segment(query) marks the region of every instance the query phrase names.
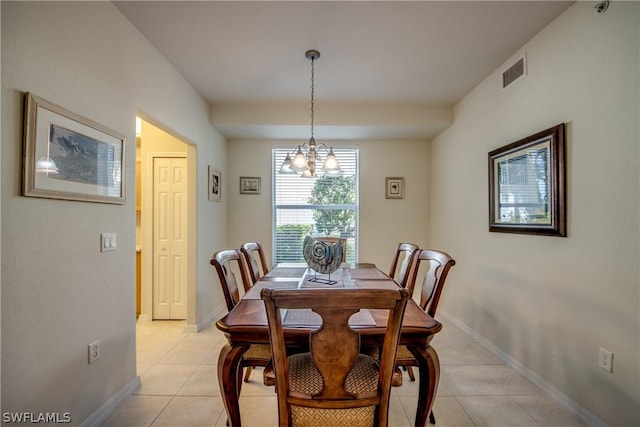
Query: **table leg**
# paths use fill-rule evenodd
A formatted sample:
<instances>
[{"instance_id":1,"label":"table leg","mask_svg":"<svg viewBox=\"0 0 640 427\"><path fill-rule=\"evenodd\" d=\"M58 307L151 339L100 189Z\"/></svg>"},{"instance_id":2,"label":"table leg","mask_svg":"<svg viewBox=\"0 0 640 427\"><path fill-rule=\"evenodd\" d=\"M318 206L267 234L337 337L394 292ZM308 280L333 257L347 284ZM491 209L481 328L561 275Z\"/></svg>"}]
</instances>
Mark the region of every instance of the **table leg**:
<instances>
[{"instance_id":1,"label":"table leg","mask_svg":"<svg viewBox=\"0 0 640 427\"><path fill-rule=\"evenodd\" d=\"M233 427L241 427L239 405L239 394L240 390L238 382L238 375L241 375L241 363L244 353L248 350L249 346L233 346L226 344L222 349L219 356L217 370L220 390L222 395L222 399L227 413L228 426Z\"/></svg>"},{"instance_id":2,"label":"table leg","mask_svg":"<svg viewBox=\"0 0 640 427\"><path fill-rule=\"evenodd\" d=\"M425 347L420 346L416 347L410 346L408 348L417 360L419 368L419 390L418 403L415 422L415 427L425 427L428 416L431 411L439 382L440 372L440 365L438 356L434 348L429 345Z\"/></svg>"}]
</instances>

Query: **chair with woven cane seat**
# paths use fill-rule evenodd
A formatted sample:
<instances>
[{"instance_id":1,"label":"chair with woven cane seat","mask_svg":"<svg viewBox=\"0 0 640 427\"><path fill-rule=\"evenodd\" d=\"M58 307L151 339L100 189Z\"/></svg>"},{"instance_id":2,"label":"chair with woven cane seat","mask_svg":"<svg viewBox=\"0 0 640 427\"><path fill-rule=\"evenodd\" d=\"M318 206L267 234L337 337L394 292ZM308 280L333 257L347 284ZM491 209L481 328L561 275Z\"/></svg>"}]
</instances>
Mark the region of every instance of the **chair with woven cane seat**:
<instances>
[{"instance_id":1,"label":"chair with woven cane seat","mask_svg":"<svg viewBox=\"0 0 640 427\"><path fill-rule=\"evenodd\" d=\"M230 311L237 305L240 300L238 285L235 275L233 272L234 267L239 271L245 293L253 284L249 282L240 250L230 249L215 252L209 263L215 267L223 292L228 310ZM253 367L257 366L264 367L268 366L271 360L271 350L269 345L263 345L258 344L250 346L249 350L243 356L242 366L247 368L244 378L245 383L249 380ZM238 386L241 382L242 370L239 370L239 375Z\"/></svg>"},{"instance_id":2,"label":"chair with woven cane seat","mask_svg":"<svg viewBox=\"0 0 640 427\"><path fill-rule=\"evenodd\" d=\"M340 289L309 289L287 290L263 289L261 295L266 307L275 374L278 406L279 426L312 427L342 427L387 426L391 383L395 357L403 315L409 296L407 289L371 289L344 288ZM381 358L377 360L360 352L360 336L357 330L349 327L349 317L362 309L379 309L388 311L387 327L382 349ZM284 339L282 313L283 308L287 310L287 316L292 310L310 309L320 316L317 328L309 333L310 351L291 355L287 353Z\"/></svg>"},{"instance_id":3,"label":"chair with woven cane seat","mask_svg":"<svg viewBox=\"0 0 640 427\"><path fill-rule=\"evenodd\" d=\"M389 275L391 277L402 287L406 287L408 281L410 277L410 271L416 256L419 250L419 246L412 243L399 243L396 248L392 262Z\"/></svg>"},{"instance_id":4,"label":"chair with woven cane seat","mask_svg":"<svg viewBox=\"0 0 640 427\"><path fill-rule=\"evenodd\" d=\"M337 243L337 242L341 243L343 253L342 262L346 262L347 252L347 240L346 238L342 238L330 237L323 236L321 237L315 237L315 239L324 242L328 244Z\"/></svg>"},{"instance_id":5,"label":"chair with woven cane seat","mask_svg":"<svg viewBox=\"0 0 640 427\"><path fill-rule=\"evenodd\" d=\"M260 243L256 242L249 242L242 245L240 249L241 252L244 257L253 284L269 271L263 249Z\"/></svg>"}]
</instances>

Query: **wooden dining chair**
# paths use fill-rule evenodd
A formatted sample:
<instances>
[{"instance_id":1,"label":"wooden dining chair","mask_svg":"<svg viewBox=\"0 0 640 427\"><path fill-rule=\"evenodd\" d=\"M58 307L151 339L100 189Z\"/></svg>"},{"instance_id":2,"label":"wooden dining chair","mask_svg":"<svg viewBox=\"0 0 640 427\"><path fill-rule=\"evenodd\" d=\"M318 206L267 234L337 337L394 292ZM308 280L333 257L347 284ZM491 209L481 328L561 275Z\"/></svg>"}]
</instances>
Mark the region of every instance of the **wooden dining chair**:
<instances>
[{"instance_id":1,"label":"wooden dining chair","mask_svg":"<svg viewBox=\"0 0 640 427\"><path fill-rule=\"evenodd\" d=\"M253 284L269 271L263 249L260 243L256 242L249 242L242 245L240 249L241 252L244 257L249 273L251 280Z\"/></svg>"},{"instance_id":2,"label":"wooden dining chair","mask_svg":"<svg viewBox=\"0 0 640 427\"><path fill-rule=\"evenodd\" d=\"M442 251L426 249L419 251L416 257L410 278L407 287L412 294L419 272L424 272L424 277L421 288L420 299L419 305L424 310L432 317L435 318L440 297L450 268L455 264L455 260L448 254ZM396 366L406 366L411 381L416 381L411 366L417 366L416 360L406 347L401 345L398 349L398 355L396 361Z\"/></svg>"},{"instance_id":3,"label":"wooden dining chair","mask_svg":"<svg viewBox=\"0 0 640 427\"><path fill-rule=\"evenodd\" d=\"M249 280L240 251L233 249L229 249L215 252L209 263L215 267L223 292L228 310L231 311L238 303L240 299L238 284L236 277L233 271L235 267L240 274L245 293L253 284ZM243 356L242 366L246 368L244 379L245 383L249 381L253 367L257 366L266 367L270 364L271 358L271 349L269 345L254 344L249 349ZM242 370L240 370L238 375L242 376ZM240 378L237 385L240 386Z\"/></svg>"},{"instance_id":4,"label":"wooden dining chair","mask_svg":"<svg viewBox=\"0 0 640 427\"><path fill-rule=\"evenodd\" d=\"M402 288L407 287L407 284L410 278L411 269L414 263L417 254L419 250L419 246L412 243L399 243L396 248L391 265L389 276L393 278ZM413 293L413 288L411 288L409 292Z\"/></svg>"},{"instance_id":5,"label":"wooden dining chair","mask_svg":"<svg viewBox=\"0 0 640 427\"><path fill-rule=\"evenodd\" d=\"M427 312L431 317L435 318L436 312L441 294L450 268L456 264L455 260L448 254L442 251L426 249L418 251L407 287L412 294L418 275L419 270L424 272L424 277L421 288L420 300L419 304L421 308ZM400 345L397 351L396 366L400 366L406 369L411 381L415 381L415 376L411 367L418 365L413 355L406 346ZM429 415L430 423L435 425L435 417L432 411Z\"/></svg>"},{"instance_id":6,"label":"wooden dining chair","mask_svg":"<svg viewBox=\"0 0 640 427\"><path fill-rule=\"evenodd\" d=\"M410 296L406 289L316 289L292 290L263 289L260 293L266 308L276 381L276 390L278 405L279 426L342 427L387 426L391 383L397 346L405 307ZM388 311L386 330L380 360L375 359L360 352L360 334L349 326L349 317L362 309L379 309ZM285 345L283 327L282 310L287 310L287 314L298 309L310 309L318 316L318 328L309 332L309 351L290 355Z\"/></svg>"},{"instance_id":7,"label":"wooden dining chair","mask_svg":"<svg viewBox=\"0 0 640 427\"><path fill-rule=\"evenodd\" d=\"M327 244L331 244L339 242L341 244L342 248L343 257L342 258L342 262L346 262L347 252L347 239L345 238L340 238L324 236L320 236L322 237L313 237L317 240L327 243Z\"/></svg>"}]
</instances>

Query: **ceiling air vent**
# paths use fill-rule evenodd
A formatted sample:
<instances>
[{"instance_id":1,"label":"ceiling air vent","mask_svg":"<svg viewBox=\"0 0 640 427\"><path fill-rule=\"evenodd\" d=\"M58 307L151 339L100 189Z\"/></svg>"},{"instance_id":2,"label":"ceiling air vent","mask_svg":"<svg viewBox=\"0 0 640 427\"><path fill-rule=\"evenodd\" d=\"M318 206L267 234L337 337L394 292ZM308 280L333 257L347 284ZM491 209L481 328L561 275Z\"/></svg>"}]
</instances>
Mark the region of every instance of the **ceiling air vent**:
<instances>
[{"instance_id":1,"label":"ceiling air vent","mask_svg":"<svg viewBox=\"0 0 640 427\"><path fill-rule=\"evenodd\" d=\"M505 88L524 75L525 71L525 58L523 57L518 60L518 61L505 71L503 72L502 76L503 84L503 88Z\"/></svg>"}]
</instances>

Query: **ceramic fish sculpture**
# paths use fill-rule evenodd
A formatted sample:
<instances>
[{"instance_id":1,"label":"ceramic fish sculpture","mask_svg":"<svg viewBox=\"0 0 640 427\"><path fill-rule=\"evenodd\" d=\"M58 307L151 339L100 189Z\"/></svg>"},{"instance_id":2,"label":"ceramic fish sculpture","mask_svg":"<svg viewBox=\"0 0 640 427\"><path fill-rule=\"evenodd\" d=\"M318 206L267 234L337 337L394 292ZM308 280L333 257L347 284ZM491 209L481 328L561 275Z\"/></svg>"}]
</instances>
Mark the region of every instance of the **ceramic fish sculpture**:
<instances>
[{"instance_id":1,"label":"ceramic fish sculpture","mask_svg":"<svg viewBox=\"0 0 640 427\"><path fill-rule=\"evenodd\" d=\"M330 274L337 270L342 263L343 253L343 249L340 242L330 243L326 243L307 235L303 243L303 256L310 268L321 274Z\"/></svg>"}]
</instances>

